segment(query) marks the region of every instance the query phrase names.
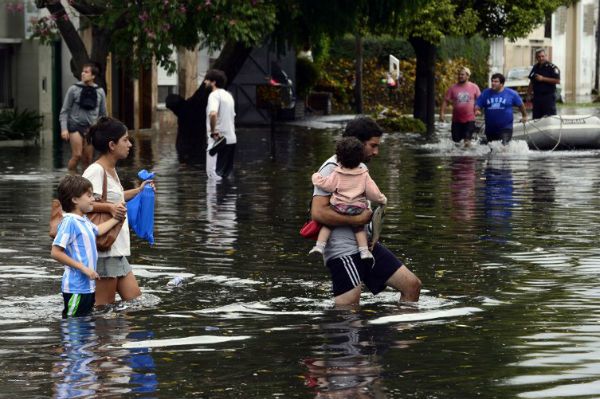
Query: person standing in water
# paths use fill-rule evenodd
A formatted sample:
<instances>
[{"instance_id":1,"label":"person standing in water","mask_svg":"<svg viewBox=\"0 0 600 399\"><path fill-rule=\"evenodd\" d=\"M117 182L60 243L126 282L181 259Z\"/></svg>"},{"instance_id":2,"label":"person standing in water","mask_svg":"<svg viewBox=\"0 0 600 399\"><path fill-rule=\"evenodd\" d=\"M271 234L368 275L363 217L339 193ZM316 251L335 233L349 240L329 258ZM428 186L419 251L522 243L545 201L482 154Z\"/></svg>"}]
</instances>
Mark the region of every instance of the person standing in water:
<instances>
[{"instance_id":1,"label":"person standing in water","mask_svg":"<svg viewBox=\"0 0 600 399\"><path fill-rule=\"evenodd\" d=\"M63 103L59 118L61 126L61 138L70 143L71 151L71 156L67 166L70 171L75 171L80 161L84 171L89 165L93 157L93 148L87 136L90 127L101 117L107 115L106 104L106 97L103 89L95 83L95 79L99 72L98 67L94 64L84 64L81 74L81 81L71 86L68 90Z\"/></svg>"},{"instance_id":2,"label":"person standing in water","mask_svg":"<svg viewBox=\"0 0 600 399\"><path fill-rule=\"evenodd\" d=\"M538 119L547 116L556 115L556 85L560 83L560 71L557 66L547 60L547 57L544 49L541 48L536 50L535 55L537 62L533 67L529 75L530 83L528 87L527 96L528 100L532 100L533 105L532 114L532 119Z\"/></svg>"},{"instance_id":3,"label":"person standing in water","mask_svg":"<svg viewBox=\"0 0 600 399\"><path fill-rule=\"evenodd\" d=\"M447 104L452 104L453 109L452 116L451 134L453 142L458 143L462 140L465 146L469 146L476 128L475 123L475 102L481 93L479 87L475 84L469 81L470 71L467 67L461 67L458 71L458 82L449 88L442 103L440 111L440 121L445 123L445 112Z\"/></svg>"},{"instance_id":4,"label":"person standing in water","mask_svg":"<svg viewBox=\"0 0 600 399\"><path fill-rule=\"evenodd\" d=\"M228 176L231 172L233 168L234 154L237 141L235 131L235 104L232 95L224 89L228 80L224 72L216 69L212 69L207 72L205 77L204 84L210 92L206 112L206 127L208 138L207 149L206 168L207 178L219 181Z\"/></svg>"},{"instance_id":5,"label":"person standing in water","mask_svg":"<svg viewBox=\"0 0 600 399\"><path fill-rule=\"evenodd\" d=\"M509 88L504 88L505 78L501 73L492 74L491 81L492 88L486 88L476 101L475 110L476 114L480 113L480 109L485 109L485 133L488 142L495 141L501 141L503 145L507 145L512 138L513 130L513 107L518 107L522 115L522 122L527 121L527 113L522 100L517 92Z\"/></svg>"}]
</instances>

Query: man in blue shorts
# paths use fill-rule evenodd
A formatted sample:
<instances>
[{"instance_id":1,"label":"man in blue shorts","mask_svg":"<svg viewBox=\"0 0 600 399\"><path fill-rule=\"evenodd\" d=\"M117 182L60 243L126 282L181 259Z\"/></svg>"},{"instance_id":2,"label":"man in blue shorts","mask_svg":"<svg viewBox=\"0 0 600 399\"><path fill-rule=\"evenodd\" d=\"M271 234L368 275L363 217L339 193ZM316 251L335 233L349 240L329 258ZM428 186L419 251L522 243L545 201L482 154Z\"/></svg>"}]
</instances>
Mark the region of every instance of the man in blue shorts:
<instances>
[{"instance_id":1,"label":"man in blue shorts","mask_svg":"<svg viewBox=\"0 0 600 399\"><path fill-rule=\"evenodd\" d=\"M476 114L480 114L480 109L485 109L485 132L488 142L501 140L503 145L507 145L512 138L513 130L513 107L518 107L522 115L522 122L527 121L527 114L521 98L517 92L509 88L504 88L505 78L501 73L492 74L491 81L491 88L485 89L481 95L476 99L475 110Z\"/></svg>"},{"instance_id":2,"label":"man in blue shorts","mask_svg":"<svg viewBox=\"0 0 600 399\"><path fill-rule=\"evenodd\" d=\"M332 280L334 300L336 305L355 305L359 303L363 283L373 294L377 294L389 286L401 292L401 300L414 302L418 301L422 282L398 259L389 250L379 243L375 244L372 252L374 259L361 259L352 227L364 225L369 222L372 212L368 210L356 216L341 215L330 208L330 194L315 187L311 207L311 218L327 226L334 227L324 252L325 263L330 272ZM365 144L365 162L378 155L379 147L383 131L373 119L366 117L360 117L349 122L343 135L355 137ZM335 154L321 166L319 173L324 176L328 176L337 165Z\"/></svg>"}]
</instances>

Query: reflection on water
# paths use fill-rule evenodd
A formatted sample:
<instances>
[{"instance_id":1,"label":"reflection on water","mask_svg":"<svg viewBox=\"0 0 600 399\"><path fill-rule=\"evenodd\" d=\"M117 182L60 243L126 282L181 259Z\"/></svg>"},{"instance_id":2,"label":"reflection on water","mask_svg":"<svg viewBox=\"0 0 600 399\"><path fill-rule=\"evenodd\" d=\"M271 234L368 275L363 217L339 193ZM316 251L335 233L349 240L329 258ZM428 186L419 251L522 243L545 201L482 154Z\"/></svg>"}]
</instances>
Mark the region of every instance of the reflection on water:
<instances>
[{"instance_id":1,"label":"reflection on water","mask_svg":"<svg viewBox=\"0 0 600 399\"><path fill-rule=\"evenodd\" d=\"M113 346L115 342L127 340L141 340L151 337L152 333L144 331L129 332L129 323L122 317L110 318L69 318L60 322L61 338L60 360L54 363L52 376L56 381L53 391L54 397L61 398L108 396L132 393L154 393L158 385L153 358L148 348L128 349L118 349Z\"/></svg>"},{"instance_id":2,"label":"reflection on water","mask_svg":"<svg viewBox=\"0 0 600 399\"><path fill-rule=\"evenodd\" d=\"M218 183L213 179L206 180L206 204L207 208L206 219L206 233L207 237L206 244L208 249L233 250L237 240L237 211L236 209L237 197L234 191L236 187L232 187L228 181Z\"/></svg>"},{"instance_id":3,"label":"reflection on water","mask_svg":"<svg viewBox=\"0 0 600 399\"><path fill-rule=\"evenodd\" d=\"M458 157L452 159L451 171L452 171L450 192L451 190L451 203L452 209L451 213L452 217L458 220L467 221L471 220L475 214L475 197L476 167L475 158L469 157Z\"/></svg>"},{"instance_id":4,"label":"reflection on water","mask_svg":"<svg viewBox=\"0 0 600 399\"><path fill-rule=\"evenodd\" d=\"M497 242L504 243L510 240L512 229L511 223L513 203L513 183L512 172L509 163L503 159L489 159L485 171L485 195L484 200L485 222L484 234L483 239Z\"/></svg>"},{"instance_id":5,"label":"reflection on water","mask_svg":"<svg viewBox=\"0 0 600 399\"><path fill-rule=\"evenodd\" d=\"M0 360L0 397L27 397L304 398L472 398L476 397L515 398L599 397L600 297L600 253L597 233L600 226L600 151L536 153L519 143L494 151L480 144L468 149L456 148L442 130L439 142L427 144L419 135L385 135L380 157L369 164L371 175L390 200L383 229L383 243L408 263L425 285L419 305L398 304L398 296L389 290L377 296L364 293L360 310L333 310L327 269L306 259L307 242L298 235L311 194L310 176L331 153L340 132L281 127L276 136L276 159L269 159L269 130L241 129L233 180L207 185L204 167L178 165L172 135L137 136L131 158L118 169L125 188L132 187L141 168L157 172L155 247L132 235L132 264L143 292L142 300L117 306L87 319L61 321L60 266L49 258L48 207L59 179L66 173L64 159L56 159L51 151L31 149L0 150ZM185 277L185 284L175 288L165 286L175 276Z\"/></svg>"},{"instance_id":6,"label":"reflection on water","mask_svg":"<svg viewBox=\"0 0 600 399\"><path fill-rule=\"evenodd\" d=\"M357 313L341 314L342 321L320 324L319 327L322 331L324 343L318 349L319 358L304 359L304 363L308 369L306 385L317 390L316 398L372 398L372 392L378 390L378 381L381 371L381 367L378 363L376 351L374 349L375 344L368 336L369 331L364 331L360 317Z\"/></svg>"},{"instance_id":7,"label":"reflection on water","mask_svg":"<svg viewBox=\"0 0 600 399\"><path fill-rule=\"evenodd\" d=\"M306 384L310 388L315 389L315 398L331 399L344 398L365 398L384 397L374 394L381 393L380 379L382 368L379 363L376 342L370 335L370 331L365 329L359 313L349 312L339 314L341 321L320 324L319 328L325 342L314 349L316 356L304 359L304 363L308 370Z\"/></svg>"}]
</instances>

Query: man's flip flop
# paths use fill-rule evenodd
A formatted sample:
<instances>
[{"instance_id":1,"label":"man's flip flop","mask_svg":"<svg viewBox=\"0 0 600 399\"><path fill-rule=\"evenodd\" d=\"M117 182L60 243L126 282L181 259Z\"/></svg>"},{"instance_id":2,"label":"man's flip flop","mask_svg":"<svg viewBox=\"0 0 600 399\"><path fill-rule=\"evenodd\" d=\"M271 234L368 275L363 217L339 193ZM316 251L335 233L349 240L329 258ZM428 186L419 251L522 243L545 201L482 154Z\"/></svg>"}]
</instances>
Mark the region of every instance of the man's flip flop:
<instances>
[{"instance_id":1,"label":"man's flip flop","mask_svg":"<svg viewBox=\"0 0 600 399\"><path fill-rule=\"evenodd\" d=\"M383 205L375 209L372 216L371 223L371 233L372 231L371 240L371 245L370 249L372 250L374 246L378 241L380 237L381 232L383 223L383 219L385 212L385 206Z\"/></svg>"}]
</instances>

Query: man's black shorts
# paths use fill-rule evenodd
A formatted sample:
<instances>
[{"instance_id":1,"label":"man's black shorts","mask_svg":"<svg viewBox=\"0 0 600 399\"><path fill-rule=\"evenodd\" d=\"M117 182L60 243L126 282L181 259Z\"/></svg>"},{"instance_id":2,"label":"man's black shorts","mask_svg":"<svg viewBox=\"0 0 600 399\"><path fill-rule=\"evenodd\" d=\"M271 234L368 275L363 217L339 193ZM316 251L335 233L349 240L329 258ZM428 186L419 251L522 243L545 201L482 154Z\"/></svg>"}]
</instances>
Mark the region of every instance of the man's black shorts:
<instances>
[{"instance_id":1,"label":"man's black shorts","mask_svg":"<svg viewBox=\"0 0 600 399\"><path fill-rule=\"evenodd\" d=\"M538 95L534 96L532 103L533 107L532 112L532 119L539 119L545 116L557 115L556 108L556 98L554 93L546 95Z\"/></svg>"},{"instance_id":2,"label":"man's black shorts","mask_svg":"<svg viewBox=\"0 0 600 399\"><path fill-rule=\"evenodd\" d=\"M499 131L495 132L490 132L486 131L486 137L488 142L495 141L502 141L502 144L506 145L512 138L513 133L513 129L512 128L509 128L505 129L500 129Z\"/></svg>"},{"instance_id":3,"label":"man's black shorts","mask_svg":"<svg viewBox=\"0 0 600 399\"><path fill-rule=\"evenodd\" d=\"M363 282L373 294L377 294L385 289L387 280L404 264L398 259L386 248L382 245L376 244L372 252L375 259L361 259L359 253L334 259L329 259L326 264L330 272L333 286L333 295L338 296L351 290Z\"/></svg>"},{"instance_id":4,"label":"man's black shorts","mask_svg":"<svg viewBox=\"0 0 600 399\"><path fill-rule=\"evenodd\" d=\"M471 121L463 123L457 122L452 122L451 126L451 130L452 140L457 143L463 140L472 140L473 134L476 129L475 121Z\"/></svg>"},{"instance_id":5,"label":"man's black shorts","mask_svg":"<svg viewBox=\"0 0 600 399\"><path fill-rule=\"evenodd\" d=\"M95 293L86 293L82 294L68 293L63 292L64 308L62 313L62 317L64 318L85 316L91 314L93 310L95 302Z\"/></svg>"}]
</instances>

